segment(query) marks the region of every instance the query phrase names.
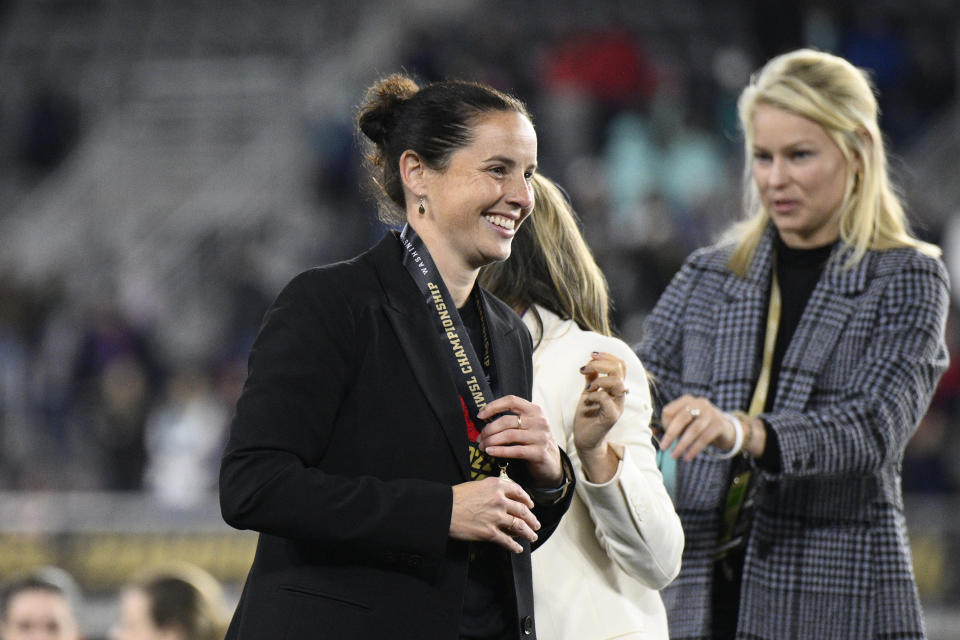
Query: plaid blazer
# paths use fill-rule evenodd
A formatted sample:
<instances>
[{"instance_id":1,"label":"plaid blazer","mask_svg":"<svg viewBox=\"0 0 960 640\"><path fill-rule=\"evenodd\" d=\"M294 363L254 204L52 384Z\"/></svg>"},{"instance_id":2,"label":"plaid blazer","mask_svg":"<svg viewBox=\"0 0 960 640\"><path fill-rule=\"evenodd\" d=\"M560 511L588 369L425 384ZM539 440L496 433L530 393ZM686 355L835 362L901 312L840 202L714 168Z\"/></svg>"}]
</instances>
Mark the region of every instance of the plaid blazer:
<instances>
[{"instance_id":1,"label":"plaid blazer","mask_svg":"<svg viewBox=\"0 0 960 640\"><path fill-rule=\"evenodd\" d=\"M746 640L802 638L876 639L923 638L925 634L904 522L900 470L904 449L925 411L948 359L943 336L948 307L948 282L943 262L908 248L869 252L854 268L843 269L846 249L839 242L809 300L782 363L773 412L760 416L777 435L781 452L780 473L757 471L758 502L745 559L737 637ZM773 257L772 226L756 252L746 277L735 276L727 267L731 246L708 247L692 254L667 288L647 321L637 354L656 378L666 402L686 393L705 397L722 410L747 410L759 371ZM712 566L730 463L705 453L690 463L677 462L676 506L687 535L680 576L663 592L672 638L710 638Z\"/></svg>"}]
</instances>

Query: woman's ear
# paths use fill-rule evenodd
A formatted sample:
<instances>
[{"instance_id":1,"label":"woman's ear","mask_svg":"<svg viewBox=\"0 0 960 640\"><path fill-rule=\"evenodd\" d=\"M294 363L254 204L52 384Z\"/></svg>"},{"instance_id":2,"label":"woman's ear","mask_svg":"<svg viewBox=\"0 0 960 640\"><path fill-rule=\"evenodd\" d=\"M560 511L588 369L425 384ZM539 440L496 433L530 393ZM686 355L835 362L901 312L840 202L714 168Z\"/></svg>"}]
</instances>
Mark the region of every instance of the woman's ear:
<instances>
[{"instance_id":1,"label":"woman's ear","mask_svg":"<svg viewBox=\"0 0 960 640\"><path fill-rule=\"evenodd\" d=\"M422 160L416 152L408 149L401 154L399 161L399 172L404 188L420 198L425 192L425 171L426 167Z\"/></svg>"}]
</instances>

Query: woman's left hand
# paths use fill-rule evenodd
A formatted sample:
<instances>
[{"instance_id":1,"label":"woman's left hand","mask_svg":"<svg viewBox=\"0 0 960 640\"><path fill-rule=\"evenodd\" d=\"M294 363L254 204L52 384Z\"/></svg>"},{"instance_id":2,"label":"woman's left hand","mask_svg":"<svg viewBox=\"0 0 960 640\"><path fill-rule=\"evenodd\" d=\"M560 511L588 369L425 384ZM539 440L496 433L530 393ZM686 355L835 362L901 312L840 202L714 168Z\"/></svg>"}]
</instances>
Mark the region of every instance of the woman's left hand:
<instances>
[{"instance_id":1,"label":"woman's left hand","mask_svg":"<svg viewBox=\"0 0 960 640\"><path fill-rule=\"evenodd\" d=\"M705 398L685 394L663 407L661 417L663 435L660 441L660 449L666 451L675 440L677 445L670 455L675 459L682 457L684 461L690 462L709 445L713 445L722 451L729 451L736 442L736 429L719 409Z\"/></svg>"},{"instance_id":2,"label":"woman's left hand","mask_svg":"<svg viewBox=\"0 0 960 640\"><path fill-rule=\"evenodd\" d=\"M555 487L561 484L564 476L559 448L551 432L548 420L539 406L516 396L508 395L490 402L477 415L482 420L498 414L505 414L486 424L480 433L477 445L490 456L511 460L522 460L526 462L533 482L539 487Z\"/></svg>"}]
</instances>

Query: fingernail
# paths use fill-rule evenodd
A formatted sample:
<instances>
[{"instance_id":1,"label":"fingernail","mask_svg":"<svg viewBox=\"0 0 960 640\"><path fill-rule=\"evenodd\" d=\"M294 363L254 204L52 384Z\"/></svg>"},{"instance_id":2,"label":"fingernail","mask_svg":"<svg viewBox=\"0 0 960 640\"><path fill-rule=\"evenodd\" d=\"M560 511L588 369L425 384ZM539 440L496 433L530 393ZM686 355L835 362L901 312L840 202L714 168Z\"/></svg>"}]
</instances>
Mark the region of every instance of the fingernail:
<instances>
[{"instance_id":1,"label":"fingernail","mask_svg":"<svg viewBox=\"0 0 960 640\"><path fill-rule=\"evenodd\" d=\"M583 373L586 371L586 365L582 366L581 366L579 370L582 374Z\"/></svg>"},{"instance_id":2,"label":"fingernail","mask_svg":"<svg viewBox=\"0 0 960 640\"><path fill-rule=\"evenodd\" d=\"M591 351L591 355L593 358L597 358L599 356L599 352L593 351L592 353Z\"/></svg>"}]
</instances>

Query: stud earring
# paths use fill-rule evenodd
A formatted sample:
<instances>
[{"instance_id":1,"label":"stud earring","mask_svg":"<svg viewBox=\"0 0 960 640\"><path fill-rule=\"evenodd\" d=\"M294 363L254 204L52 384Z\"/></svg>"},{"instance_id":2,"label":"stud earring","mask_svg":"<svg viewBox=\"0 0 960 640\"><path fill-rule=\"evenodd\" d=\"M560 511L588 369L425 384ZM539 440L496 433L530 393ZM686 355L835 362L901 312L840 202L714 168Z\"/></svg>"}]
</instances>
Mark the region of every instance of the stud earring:
<instances>
[{"instance_id":1,"label":"stud earring","mask_svg":"<svg viewBox=\"0 0 960 640\"><path fill-rule=\"evenodd\" d=\"M419 204L418 211L420 215L424 215L425 213L424 199L422 195L420 196L419 197Z\"/></svg>"}]
</instances>

